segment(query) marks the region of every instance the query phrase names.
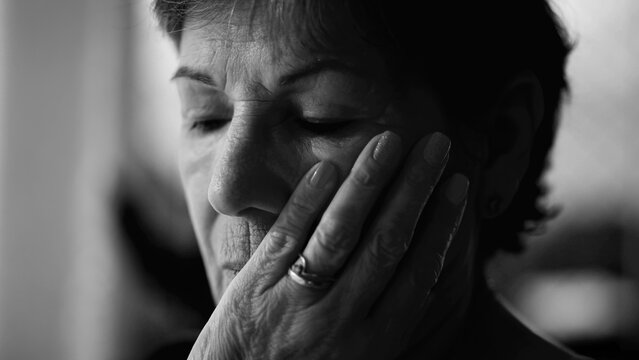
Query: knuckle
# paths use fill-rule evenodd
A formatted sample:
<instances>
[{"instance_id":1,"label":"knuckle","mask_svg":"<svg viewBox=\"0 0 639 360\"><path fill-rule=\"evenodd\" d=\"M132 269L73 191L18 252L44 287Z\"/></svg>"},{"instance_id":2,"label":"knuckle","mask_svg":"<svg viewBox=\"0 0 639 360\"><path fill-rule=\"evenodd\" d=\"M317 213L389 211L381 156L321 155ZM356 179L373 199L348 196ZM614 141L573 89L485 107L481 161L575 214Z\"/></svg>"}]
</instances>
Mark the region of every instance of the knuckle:
<instances>
[{"instance_id":1,"label":"knuckle","mask_svg":"<svg viewBox=\"0 0 639 360\"><path fill-rule=\"evenodd\" d=\"M298 218L294 217L287 217L278 220L278 224L271 229L278 233L279 236L285 237L287 241L292 240L300 234L304 232L304 222ZM277 242L283 242L285 239L276 239Z\"/></svg>"},{"instance_id":2,"label":"knuckle","mask_svg":"<svg viewBox=\"0 0 639 360\"><path fill-rule=\"evenodd\" d=\"M301 194L297 196L294 196L291 200L291 206L293 210L291 213L291 216L308 216L314 213L316 208L313 202L312 198L306 195Z\"/></svg>"},{"instance_id":3,"label":"knuckle","mask_svg":"<svg viewBox=\"0 0 639 360\"><path fill-rule=\"evenodd\" d=\"M284 214L278 222L277 228L283 233L292 234L298 234L303 232L305 224L313 217L316 216L317 209L310 198L300 197L293 197L289 203L289 209Z\"/></svg>"},{"instance_id":4,"label":"knuckle","mask_svg":"<svg viewBox=\"0 0 639 360\"><path fill-rule=\"evenodd\" d=\"M351 178L354 184L359 187L364 188L370 188L374 187L379 184L379 179L377 175L377 171L368 166L364 165L356 169L353 169L351 173Z\"/></svg>"},{"instance_id":5,"label":"knuckle","mask_svg":"<svg viewBox=\"0 0 639 360\"><path fill-rule=\"evenodd\" d=\"M294 238L286 232L282 230L272 231L269 235L269 240L266 244L266 254L272 254L276 257L282 253L293 248L296 242Z\"/></svg>"},{"instance_id":6,"label":"knuckle","mask_svg":"<svg viewBox=\"0 0 639 360\"><path fill-rule=\"evenodd\" d=\"M408 184L413 185L420 185L425 181L426 177L426 165L422 163L419 163L412 166L408 171L406 178Z\"/></svg>"},{"instance_id":7,"label":"knuckle","mask_svg":"<svg viewBox=\"0 0 639 360\"><path fill-rule=\"evenodd\" d=\"M372 247L373 255L377 260L381 267L392 267L402 258L407 249L408 240L407 236L391 227L392 228L384 228L377 230L374 234L374 246Z\"/></svg>"},{"instance_id":8,"label":"knuckle","mask_svg":"<svg viewBox=\"0 0 639 360\"><path fill-rule=\"evenodd\" d=\"M355 235L355 232L348 226L332 219L321 222L313 236L321 247L330 254L336 255L349 250L350 239Z\"/></svg>"}]
</instances>

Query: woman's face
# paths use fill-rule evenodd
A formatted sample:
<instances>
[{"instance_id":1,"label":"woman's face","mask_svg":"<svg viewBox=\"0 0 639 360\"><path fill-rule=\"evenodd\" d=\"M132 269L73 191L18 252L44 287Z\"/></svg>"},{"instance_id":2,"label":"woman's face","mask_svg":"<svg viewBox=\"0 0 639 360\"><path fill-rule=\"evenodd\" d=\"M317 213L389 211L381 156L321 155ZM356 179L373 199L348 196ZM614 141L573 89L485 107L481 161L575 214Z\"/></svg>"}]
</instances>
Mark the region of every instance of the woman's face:
<instances>
[{"instance_id":1,"label":"woman's face","mask_svg":"<svg viewBox=\"0 0 639 360\"><path fill-rule=\"evenodd\" d=\"M229 22L186 25L182 37L179 55L180 69L176 76L182 107L183 123L181 141L180 170L192 219L216 303L230 282L257 248L304 173L320 160L329 160L339 168L341 180L346 176L360 151L372 137L386 130L391 130L401 135L406 152L419 137L436 130L445 131L446 127L432 93L425 87L393 88L379 53L354 36L344 35L339 51L321 53L309 51L296 42L281 47L279 53L257 25L251 28L239 21L229 28Z\"/></svg>"}]
</instances>

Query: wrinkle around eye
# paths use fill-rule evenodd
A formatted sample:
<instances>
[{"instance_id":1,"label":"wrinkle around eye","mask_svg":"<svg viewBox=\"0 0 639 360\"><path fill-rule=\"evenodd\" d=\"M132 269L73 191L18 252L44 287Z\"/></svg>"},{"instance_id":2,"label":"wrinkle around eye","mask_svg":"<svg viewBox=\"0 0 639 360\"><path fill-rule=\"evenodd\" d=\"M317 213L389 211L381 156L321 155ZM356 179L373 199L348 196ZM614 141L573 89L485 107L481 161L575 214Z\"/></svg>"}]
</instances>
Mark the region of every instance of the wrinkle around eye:
<instances>
[{"instance_id":1,"label":"wrinkle around eye","mask_svg":"<svg viewBox=\"0 0 639 360\"><path fill-rule=\"evenodd\" d=\"M196 133L204 134L216 131L221 129L227 125L231 121L224 119L208 119L202 120L194 121L188 124L188 130L198 132Z\"/></svg>"}]
</instances>

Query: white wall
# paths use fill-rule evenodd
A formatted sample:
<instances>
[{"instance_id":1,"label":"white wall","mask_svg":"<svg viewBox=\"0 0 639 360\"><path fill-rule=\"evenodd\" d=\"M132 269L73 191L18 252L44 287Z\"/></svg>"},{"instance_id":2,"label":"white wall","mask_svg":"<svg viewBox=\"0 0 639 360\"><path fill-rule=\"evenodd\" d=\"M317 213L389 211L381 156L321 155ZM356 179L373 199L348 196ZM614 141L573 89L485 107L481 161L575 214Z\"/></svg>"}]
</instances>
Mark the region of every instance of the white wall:
<instances>
[{"instance_id":1,"label":"white wall","mask_svg":"<svg viewBox=\"0 0 639 360\"><path fill-rule=\"evenodd\" d=\"M44 358L61 359L65 357L65 320L60 312L66 299L69 257L72 236L70 204L73 198L72 179L78 152L78 130L81 124L78 103L82 98L80 90L81 81L83 29L85 1L16 0L5 2L5 17L2 24L6 42L3 47L5 80L2 84L4 88L3 131L4 135L2 200L2 257L0 264L2 331L0 350L2 359L33 359Z\"/></svg>"},{"instance_id":2,"label":"white wall","mask_svg":"<svg viewBox=\"0 0 639 360\"><path fill-rule=\"evenodd\" d=\"M104 194L100 191L115 171L108 149L114 147L111 136L118 125L119 69L113 66L121 61L120 35L125 28L117 22L124 2L113 0L7 0L3 2L4 17L0 23L0 32L3 38L0 67L4 78L0 83L2 153L0 167L0 211L2 223L0 230L0 359L72 359L78 344L97 347L96 343L81 341L97 331L109 330L108 318L92 304L108 302L109 275L103 272L115 252L104 240L101 246L94 246L106 236L95 200ZM95 286L88 300L96 300L95 295L103 295L102 302L78 300L87 293L78 286L87 269L94 270L91 281ZM103 320L83 329L84 338L78 337L77 324L83 320ZM85 259L95 254L92 265ZM76 263L83 261L85 266L81 270Z\"/></svg>"},{"instance_id":3,"label":"white wall","mask_svg":"<svg viewBox=\"0 0 639 360\"><path fill-rule=\"evenodd\" d=\"M5 61L5 56L6 52L1 50L5 48L5 29L3 24L5 23L5 15L4 2L0 0L0 204L4 203L3 195L4 183L4 160L6 152L5 145L5 134L4 130L5 124L5 92L6 88L5 73L6 68ZM3 261L4 227L4 207L0 205L0 265ZM3 283L2 272L0 272L0 324L4 324L3 311ZM3 339L4 327L0 326L0 338ZM1 339L0 341L0 349L2 346ZM0 271L2 271L1 266Z\"/></svg>"},{"instance_id":4,"label":"white wall","mask_svg":"<svg viewBox=\"0 0 639 360\"><path fill-rule=\"evenodd\" d=\"M569 59L567 70L572 89L572 95L564 108L550 179L554 187L553 196L557 201L566 203L565 216L578 216L585 207L599 211L603 208L621 207L636 214L639 210L639 167L632 165L639 153L639 142L635 140L639 131L639 65L639 21L639 2L632 0L603 1L599 0L554 0L577 46Z\"/></svg>"}]
</instances>

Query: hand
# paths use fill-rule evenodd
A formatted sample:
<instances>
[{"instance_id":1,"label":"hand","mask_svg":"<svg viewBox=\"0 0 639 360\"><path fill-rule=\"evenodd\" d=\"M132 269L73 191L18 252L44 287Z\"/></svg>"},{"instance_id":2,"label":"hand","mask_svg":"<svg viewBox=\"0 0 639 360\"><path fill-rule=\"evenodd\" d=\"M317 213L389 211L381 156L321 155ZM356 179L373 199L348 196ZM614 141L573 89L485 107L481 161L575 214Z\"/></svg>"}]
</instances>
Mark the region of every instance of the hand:
<instances>
[{"instance_id":1,"label":"hand","mask_svg":"<svg viewBox=\"0 0 639 360\"><path fill-rule=\"evenodd\" d=\"M424 315L424 304L441 271L446 253L464 212L468 181L463 175L455 174L431 196L448 160L449 142L442 134L435 134L420 140L409 155L396 179L391 179L401 163L401 141L397 135L387 132L373 138L362 151L348 176L338 189L337 172L333 165L324 161L316 164L300 182L274 224L252 257L231 283L193 347L189 359L339 359L343 358L392 359L403 350L407 337ZM308 261L307 272L337 279L328 289L316 289L300 285L286 274L301 252ZM426 203L437 208L432 219L422 220L417 232L416 227ZM321 214L321 219L316 227L311 228Z\"/></svg>"}]
</instances>

